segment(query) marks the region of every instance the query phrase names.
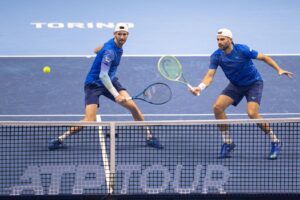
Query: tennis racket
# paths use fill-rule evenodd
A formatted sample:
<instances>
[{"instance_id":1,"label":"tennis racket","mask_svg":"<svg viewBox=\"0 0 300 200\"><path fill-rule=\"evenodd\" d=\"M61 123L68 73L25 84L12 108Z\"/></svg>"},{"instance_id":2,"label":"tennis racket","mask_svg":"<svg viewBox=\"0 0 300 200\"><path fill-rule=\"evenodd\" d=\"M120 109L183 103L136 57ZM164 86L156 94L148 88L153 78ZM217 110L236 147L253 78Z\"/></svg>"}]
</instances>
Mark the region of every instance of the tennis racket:
<instances>
[{"instance_id":1,"label":"tennis racket","mask_svg":"<svg viewBox=\"0 0 300 200\"><path fill-rule=\"evenodd\" d=\"M188 82L185 78L183 72L182 66L178 59L176 57L172 56L162 56L159 60L157 66L159 73L165 78L169 80L179 82L185 84L188 88L192 90L193 88Z\"/></svg>"},{"instance_id":2,"label":"tennis racket","mask_svg":"<svg viewBox=\"0 0 300 200\"><path fill-rule=\"evenodd\" d=\"M131 100L129 99L136 100L141 100L147 102L151 104L158 105L164 104L171 100L172 96L172 92L170 88L167 84L163 83L153 83L147 87L140 93L134 96L127 98L127 100Z\"/></svg>"}]
</instances>

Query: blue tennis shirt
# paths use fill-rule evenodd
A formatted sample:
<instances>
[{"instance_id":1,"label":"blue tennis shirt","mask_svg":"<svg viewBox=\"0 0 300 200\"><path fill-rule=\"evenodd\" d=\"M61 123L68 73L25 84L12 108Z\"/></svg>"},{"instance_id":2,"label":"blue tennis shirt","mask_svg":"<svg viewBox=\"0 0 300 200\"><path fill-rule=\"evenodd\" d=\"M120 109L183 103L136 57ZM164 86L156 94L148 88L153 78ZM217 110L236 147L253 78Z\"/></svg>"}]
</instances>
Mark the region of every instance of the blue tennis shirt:
<instances>
[{"instance_id":1,"label":"blue tennis shirt","mask_svg":"<svg viewBox=\"0 0 300 200\"><path fill-rule=\"evenodd\" d=\"M87 75L85 82L85 86L87 84L95 83L99 86L104 86L99 76L101 71L101 65L102 63L107 66L109 67L108 75L112 81L116 76L117 69L119 65L123 51L123 49L118 47L115 43L113 38L104 44L104 45L102 49L98 52L96 57L90 70Z\"/></svg>"},{"instance_id":2,"label":"blue tennis shirt","mask_svg":"<svg viewBox=\"0 0 300 200\"><path fill-rule=\"evenodd\" d=\"M233 49L230 53L226 55L223 51L219 49L214 52L210 57L210 64L209 69L217 69L219 65L222 69L225 75L229 80L233 84L239 86L248 86L259 80L263 80L252 61L252 59L257 59L258 52L249 48L248 46L240 44L234 44Z\"/></svg>"}]
</instances>

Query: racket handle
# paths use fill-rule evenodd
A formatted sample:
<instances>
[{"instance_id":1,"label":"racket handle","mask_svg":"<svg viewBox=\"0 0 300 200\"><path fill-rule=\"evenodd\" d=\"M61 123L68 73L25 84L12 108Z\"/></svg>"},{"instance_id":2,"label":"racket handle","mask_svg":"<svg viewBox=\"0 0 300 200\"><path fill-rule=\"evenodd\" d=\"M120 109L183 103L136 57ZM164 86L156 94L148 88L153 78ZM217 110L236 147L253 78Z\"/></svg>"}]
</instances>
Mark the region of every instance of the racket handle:
<instances>
[{"instance_id":1,"label":"racket handle","mask_svg":"<svg viewBox=\"0 0 300 200\"><path fill-rule=\"evenodd\" d=\"M193 90L193 87L189 84L187 84L187 85L190 90ZM200 93L197 93L197 96L200 96Z\"/></svg>"},{"instance_id":2,"label":"racket handle","mask_svg":"<svg viewBox=\"0 0 300 200\"><path fill-rule=\"evenodd\" d=\"M189 84L187 84L188 88L192 90L194 88Z\"/></svg>"},{"instance_id":3,"label":"racket handle","mask_svg":"<svg viewBox=\"0 0 300 200\"><path fill-rule=\"evenodd\" d=\"M131 97L126 97L126 101L134 99Z\"/></svg>"}]
</instances>

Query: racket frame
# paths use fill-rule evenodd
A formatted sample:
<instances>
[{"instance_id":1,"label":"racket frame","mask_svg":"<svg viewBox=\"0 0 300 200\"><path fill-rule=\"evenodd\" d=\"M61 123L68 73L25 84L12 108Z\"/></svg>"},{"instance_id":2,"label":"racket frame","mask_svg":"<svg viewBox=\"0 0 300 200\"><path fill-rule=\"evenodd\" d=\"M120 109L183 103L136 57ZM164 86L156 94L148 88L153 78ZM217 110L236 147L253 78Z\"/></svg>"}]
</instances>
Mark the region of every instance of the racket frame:
<instances>
[{"instance_id":1,"label":"racket frame","mask_svg":"<svg viewBox=\"0 0 300 200\"><path fill-rule=\"evenodd\" d=\"M183 69L181 64L178 59L175 56L165 55L161 57L160 58L157 65L158 70L161 75L165 78L171 81L173 81L185 84L188 88L192 89L192 87L185 78L183 73ZM162 63L165 58L166 58L169 57L171 58L176 62L180 69L180 74L176 79L172 79L164 75L161 71L162 70L160 66L161 66L161 61Z\"/></svg>"},{"instance_id":2,"label":"racket frame","mask_svg":"<svg viewBox=\"0 0 300 200\"><path fill-rule=\"evenodd\" d=\"M167 84L160 82L155 82L157 83L153 83L146 87L143 91L136 95L131 97L127 97L126 100L141 100L148 103L155 105L161 105L166 103L170 101L172 97L172 92L171 88ZM149 101L148 102L145 98L141 98L141 96L144 96L144 94L148 89L154 85L156 85L157 84L161 84L165 86L167 87L165 88L168 88L170 94L169 98L165 101L160 103L156 103Z\"/></svg>"}]
</instances>

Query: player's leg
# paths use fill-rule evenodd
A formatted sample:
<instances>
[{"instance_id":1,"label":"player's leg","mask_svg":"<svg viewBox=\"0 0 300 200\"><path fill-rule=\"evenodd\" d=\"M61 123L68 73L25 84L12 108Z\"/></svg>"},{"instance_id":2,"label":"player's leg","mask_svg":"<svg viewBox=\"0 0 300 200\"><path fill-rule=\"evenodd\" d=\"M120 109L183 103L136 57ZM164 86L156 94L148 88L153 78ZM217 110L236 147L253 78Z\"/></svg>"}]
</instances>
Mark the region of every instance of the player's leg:
<instances>
[{"instance_id":1,"label":"player's leg","mask_svg":"<svg viewBox=\"0 0 300 200\"><path fill-rule=\"evenodd\" d=\"M223 120L227 119L227 115L226 115L225 111L227 107L233 104L234 100L230 97L226 95L221 94L217 99L213 106L213 108L214 114L216 119ZM221 132L223 140L224 143L228 144L232 143L232 139L230 138L229 131L229 126L226 124L220 124L218 126Z\"/></svg>"},{"instance_id":2,"label":"player's leg","mask_svg":"<svg viewBox=\"0 0 300 200\"><path fill-rule=\"evenodd\" d=\"M102 88L96 85L92 84L93 85L85 85L84 89L85 93L85 115L83 119L80 121L96 121L96 115L99 104L99 96L101 95L106 91ZM53 150L57 149L61 147L65 139L81 130L82 130L83 127L79 126L75 127L71 127L65 132L57 138L51 139L48 146L49 150Z\"/></svg>"},{"instance_id":3,"label":"player's leg","mask_svg":"<svg viewBox=\"0 0 300 200\"><path fill-rule=\"evenodd\" d=\"M129 101L125 101L120 103L120 105L124 107L130 111L135 121L144 121L144 117L142 113L138 107L135 103L134 101L130 100ZM121 95L125 97L130 97L125 88L119 83L118 79L116 79L112 81L112 82L114 86L119 93ZM111 100L115 102L115 99L112 94L107 91L106 92L102 94Z\"/></svg>"},{"instance_id":4,"label":"player's leg","mask_svg":"<svg viewBox=\"0 0 300 200\"><path fill-rule=\"evenodd\" d=\"M237 106L243 97L243 92L242 88L236 86L230 83L229 83L226 88L222 91L222 93L218 98L214 104L213 108L216 120L217 119L223 120L228 118L227 117L225 111L228 106L232 105ZM220 158L226 158L230 157L230 152L234 149L235 145L230 137L229 132L229 126L224 124L220 124L219 127L223 140L223 144L221 148Z\"/></svg>"},{"instance_id":5,"label":"player's leg","mask_svg":"<svg viewBox=\"0 0 300 200\"><path fill-rule=\"evenodd\" d=\"M217 99L214 104L213 107L214 114L216 119L227 119L226 113L225 112L226 108L234 103L234 100L229 96L221 94ZM226 129L226 127L222 128L225 129Z\"/></svg>"},{"instance_id":6,"label":"player's leg","mask_svg":"<svg viewBox=\"0 0 300 200\"><path fill-rule=\"evenodd\" d=\"M247 111L249 118L254 119L262 119L261 115L259 113L259 107L260 107L258 103L256 102L248 102L247 105ZM268 135L269 135L273 143L274 142L278 142L279 140L275 134L274 134L272 129L271 128L268 123L258 123L257 125Z\"/></svg>"},{"instance_id":7,"label":"player's leg","mask_svg":"<svg viewBox=\"0 0 300 200\"><path fill-rule=\"evenodd\" d=\"M58 138L50 140L48 148L51 150L54 150L60 148L60 147L63 143L65 139L74 134L78 132L84 128L81 126L73 126L75 127L71 127L61 135ZM86 121L84 122L92 121L96 121L97 105L98 104L89 104L91 105L87 105L85 111L85 117L80 121Z\"/></svg>"},{"instance_id":8,"label":"player's leg","mask_svg":"<svg viewBox=\"0 0 300 200\"><path fill-rule=\"evenodd\" d=\"M133 100L130 100L122 102L119 104L130 111L135 121L144 121L144 117L142 113L136 104ZM150 130L150 128L146 126L145 128L146 136L146 141L147 145L148 145L155 148L162 148L157 138L153 136L153 135ZM130 97L130 96L126 90L121 84L118 80L117 78L112 81L112 82L117 91L123 96L126 97ZM108 92L104 94L105 96L114 101L115 101L113 96Z\"/></svg>"},{"instance_id":9,"label":"player's leg","mask_svg":"<svg viewBox=\"0 0 300 200\"><path fill-rule=\"evenodd\" d=\"M134 101L130 100L129 101L125 101L119 104L121 105L131 112L132 116L133 117L135 121L144 121L144 117L142 113ZM120 93L120 94L125 97L129 97L129 95L126 90L122 90L118 92Z\"/></svg>"},{"instance_id":10,"label":"player's leg","mask_svg":"<svg viewBox=\"0 0 300 200\"><path fill-rule=\"evenodd\" d=\"M98 106L97 104L89 104L91 105L86 105L85 111L85 115L83 119L80 121L87 122L91 122L96 121L96 117ZM69 136L78 132L84 128L82 126L78 126L76 127L72 127L62 135L60 137L59 135L59 140L62 142Z\"/></svg>"},{"instance_id":11,"label":"player's leg","mask_svg":"<svg viewBox=\"0 0 300 200\"><path fill-rule=\"evenodd\" d=\"M268 123L258 123L257 125L268 135L270 136L271 140L271 149L269 155L269 159L277 159L280 152L280 142L276 135L270 127ZM260 119L262 118L259 113L259 104L256 102L248 102L247 107L249 118L254 119Z\"/></svg>"},{"instance_id":12,"label":"player's leg","mask_svg":"<svg viewBox=\"0 0 300 200\"><path fill-rule=\"evenodd\" d=\"M121 105L130 111L135 121L144 121L144 117L142 113L136 104L133 100L129 100L121 103L119 104ZM159 141L156 137L154 137L150 130L151 129L147 126L144 127L146 134L146 144L149 146L160 149L163 148ZM123 96L128 97L129 97L129 95L126 90L122 90L118 92Z\"/></svg>"},{"instance_id":13,"label":"player's leg","mask_svg":"<svg viewBox=\"0 0 300 200\"><path fill-rule=\"evenodd\" d=\"M98 108L98 105L96 104L88 104L90 105L86 105L85 111L85 115L83 119L80 121L93 122L91 121L96 121L97 112Z\"/></svg>"},{"instance_id":14,"label":"player's leg","mask_svg":"<svg viewBox=\"0 0 300 200\"><path fill-rule=\"evenodd\" d=\"M247 105L247 111L249 118L254 119L262 119L261 115L259 113L259 109L260 107L258 103L256 102L248 102ZM268 123L258 123L257 125L267 134L271 136L272 141L276 141L278 140L276 136L277 135L271 134L273 132Z\"/></svg>"},{"instance_id":15,"label":"player's leg","mask_svg":"<svg viewBox=\"0 0 300 200\"><path fill-rule=\"evenodd\" d=\"M247 92L246 97L248 103L247 104L247 111L249 118L254 119L260 119L262 118L260 114L259 115L260 104L262 96L263 86L263 82L261 81L257 81L257 82L253 84ZM277 159L278 156L280 152L280 142L276 135L271 128L268 123L258 123L257 125L263 130L265 134L269 135L271 140L271 150L269 156L270 159Z\"/></svg>"},{"instance_id":16,"label":"player's leg","mask_svg":"<svg viewBox=\"0 0 300 200\"><path fill-rule=\"evenodd\" d=\"M142 113L138 107L135 103L134 101L130 100L131 101L126 101L119 104L121 105L130 111L135 121L144 121L144 117ZM118 80L118 78L115 78L112 82L113 85L120 94L125 97L130 97L127 91L126 92L126 88L124 88ZM107 92L103 94L105 95L105 96L113 101L115 101L114 97L108 92Z\"/></svg>"},{"instance_id":17,"label":"player's leg","mask_svg":"<svg viewBox=\"0 0 300 200\"><path fill-rule=\"evenodd\" d=\"M223 140L223 144L221 147L220 157L222 158L226 158L230 157L230 153L234 148L235 145L230 137L229 132L229 128L227 124L220 124L218 126L222 135ZM215 115L215 118L218 119L222 120L227 119L227 117L225 111L228 106L232 105L234 101L231 97L224 95L220 95L217 99L213 106L213 110Z\"/></svg>"}]
</instances>

